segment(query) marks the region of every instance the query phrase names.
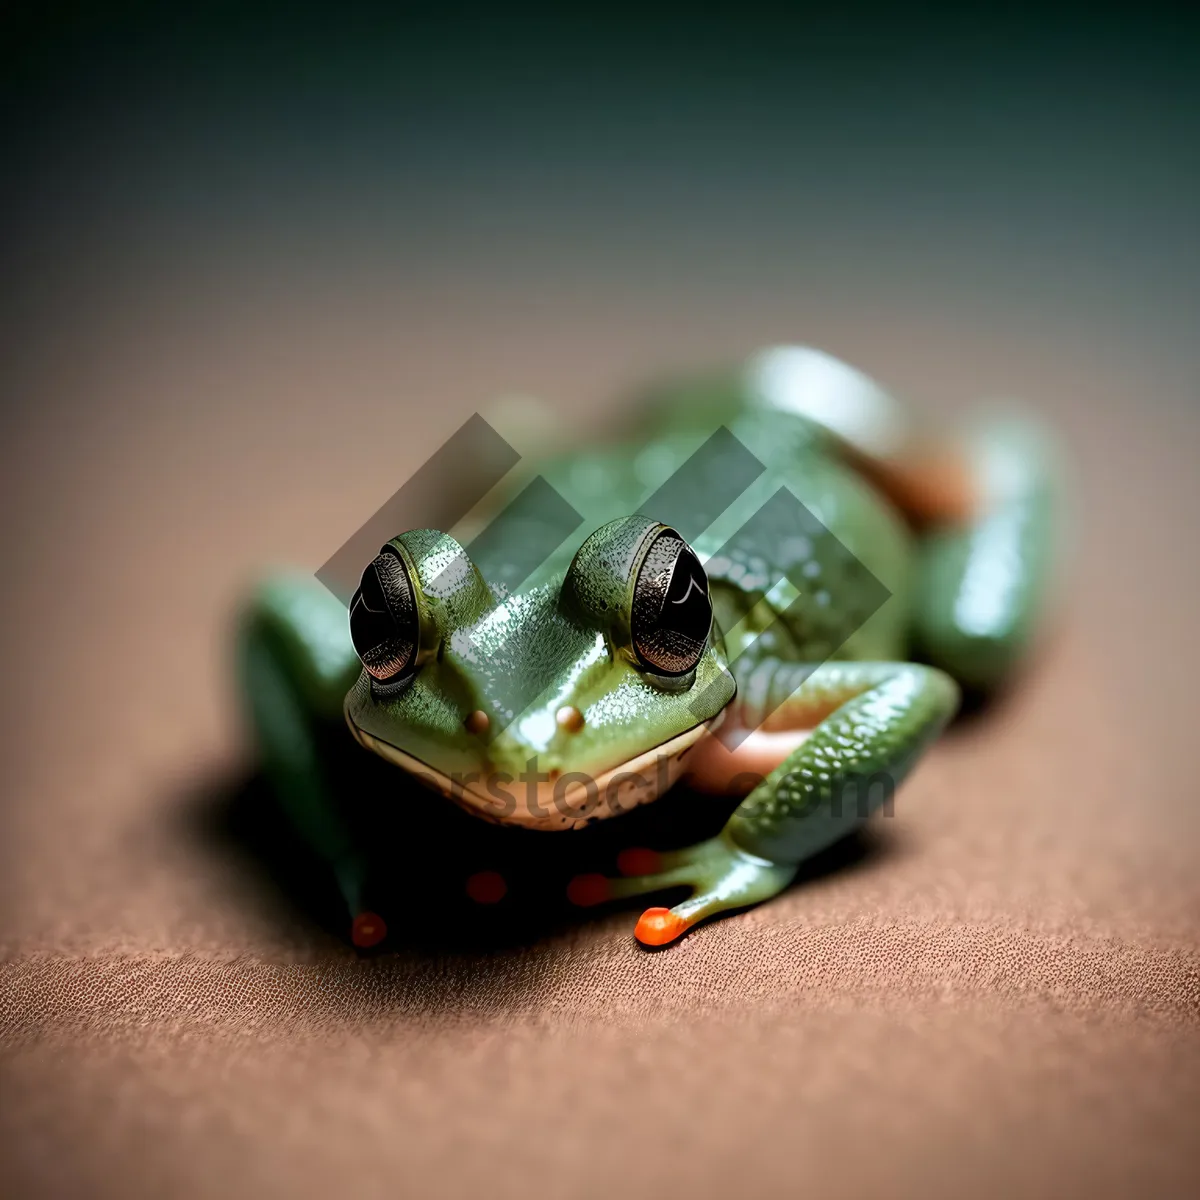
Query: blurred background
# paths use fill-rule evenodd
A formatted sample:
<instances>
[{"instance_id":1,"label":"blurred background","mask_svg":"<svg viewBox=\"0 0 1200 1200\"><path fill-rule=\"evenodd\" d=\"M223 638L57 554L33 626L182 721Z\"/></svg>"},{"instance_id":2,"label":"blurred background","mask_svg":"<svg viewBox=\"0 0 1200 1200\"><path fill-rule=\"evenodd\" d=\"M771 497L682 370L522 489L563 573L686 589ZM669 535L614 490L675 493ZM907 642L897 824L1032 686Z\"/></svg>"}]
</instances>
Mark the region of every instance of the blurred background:
<instances>
[{"instance_id":1,"label":"blurred background","mask_svg":"<svg viewBox=\"0 0 1200 1200\"><path fill-rule=\"evenodd\" d=\"M588 20L557 15L447 16L432 6L293 8L51 4L6 6L0 79L0 496L3 502L3 873L4 1159L14 1194L223 1194L245 1188L524 1194L533 1178L557 1194L733 1188L759 1195L818 1178L823 1192L1148 1189L1185 1194L1200 1182L1186 1119L1200 1101L1200 862L1193 768L1200 281L1200 30L1190 6L929 12L849 10ZM871 853L754 913L704 930L671 955L635 955L627 911L489 953L424 948L364 962L251 880L241 859L198 837L191 819L250 771L228 675L228 634L239 597L272 564L315 569L473 412L501 393L538 395L584 431L649 374L733 358L781 340L819 345L947 420L979 398L1013 395L1042 410L1069 450L1076 550L1064 612L1024 688L940 747Z\"/></svg>"}]
</instances>

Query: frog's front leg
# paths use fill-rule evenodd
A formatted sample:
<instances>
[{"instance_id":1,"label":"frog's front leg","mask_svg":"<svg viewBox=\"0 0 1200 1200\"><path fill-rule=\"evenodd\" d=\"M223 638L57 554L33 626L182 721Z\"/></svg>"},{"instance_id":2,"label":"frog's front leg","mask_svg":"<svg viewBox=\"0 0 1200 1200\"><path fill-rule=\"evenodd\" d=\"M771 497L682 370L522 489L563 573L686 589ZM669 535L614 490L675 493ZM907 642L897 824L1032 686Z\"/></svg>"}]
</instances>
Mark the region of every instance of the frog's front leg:
<instances>
[{"instance_id":1,"label":"frog's front leg","mask_svg":"<svg viewBox=\"0 0 1200 1200\"><path fill-rule=\"evenodd\" d=\"M758 903L782 891L794 877L800 864L849 833L889 796L956 710L960 692L950 677L935 668L903 663L826 662L799 681L803 666L769 661L754 667L758 688L736 702L735 720L752 730L763 712L772 711L770 725L808 734L745 798L716 839L658 857L644 852L630 853L619 865L646 872L618 879L584 875L573 880L568 894L579 905L685 886L692 888L692 896L671 908L649 908L637 923L636 936L645 945L662 945L674 940L699 921L717 913ZM779 695L787 697L779 707L773 703ZM703 754L695 769L704 771Z\"/></svg>"},{"instance_id":2,"label":"frog's front leg","mask_svg":"<svg viewBox=\"0 0 1200 1200\"><path fill-rule=\"evenodd\" d=\"M342 702L361 669L349 637L346 608L313 578L273 578L261 587L244 614L238 641L238 666L241 688L266 775L282 808L310 847L330 865L350 912L352 942L361 947L375 945L387 934L383 920L364 906L365 864L351 834L339 816L318 747L321 727L342 723Z\"/></svg>"}]
</instances>

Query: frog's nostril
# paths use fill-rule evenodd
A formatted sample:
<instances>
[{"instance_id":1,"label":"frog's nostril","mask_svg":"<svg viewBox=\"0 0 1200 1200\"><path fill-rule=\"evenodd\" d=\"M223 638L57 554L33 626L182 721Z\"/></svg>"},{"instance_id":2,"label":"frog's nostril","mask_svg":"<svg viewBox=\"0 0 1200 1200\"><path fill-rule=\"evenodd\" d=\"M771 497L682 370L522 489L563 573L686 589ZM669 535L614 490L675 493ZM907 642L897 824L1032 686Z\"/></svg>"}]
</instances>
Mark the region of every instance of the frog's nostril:
<instances>
[{"instance_id":1,"label":"frog's nostril","mask_svg":"<svg viewBox=\"0 0 1200 1200\"><path fill-rule=\"evenodd\" d=\"M580 710L572 705L566 705L558 709L556 716L556 722L559 727L566 732L575 733L582 729L584 724L584 717Z\"/></svg>"}]
</instances>

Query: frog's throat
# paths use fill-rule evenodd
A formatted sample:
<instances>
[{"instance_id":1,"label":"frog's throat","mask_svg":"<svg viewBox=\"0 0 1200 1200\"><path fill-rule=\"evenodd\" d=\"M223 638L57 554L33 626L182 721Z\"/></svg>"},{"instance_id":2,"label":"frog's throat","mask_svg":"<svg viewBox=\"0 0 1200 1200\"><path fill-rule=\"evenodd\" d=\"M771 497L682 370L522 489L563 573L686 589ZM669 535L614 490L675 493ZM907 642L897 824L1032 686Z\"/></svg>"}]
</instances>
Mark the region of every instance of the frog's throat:
<instances>
[{"instance_id":1,"label":"frog's throat","mask_svg":"<svg viewBox=\"0 0 1200 1200\"><path fill-rule=\"evenodd\" d=\"M716 723L701 724L634 758L595 777L570 774L551 780L533 775L513 779L506 774L492 777L474 773L455 779L365 731L348 719L351 732L361 745L410 774L430 788L446 796L472 814L492 822L541 830L579 829L591 822L620 814L655 799L679 779L694 748Z\"/></svg>"}]
</instances>

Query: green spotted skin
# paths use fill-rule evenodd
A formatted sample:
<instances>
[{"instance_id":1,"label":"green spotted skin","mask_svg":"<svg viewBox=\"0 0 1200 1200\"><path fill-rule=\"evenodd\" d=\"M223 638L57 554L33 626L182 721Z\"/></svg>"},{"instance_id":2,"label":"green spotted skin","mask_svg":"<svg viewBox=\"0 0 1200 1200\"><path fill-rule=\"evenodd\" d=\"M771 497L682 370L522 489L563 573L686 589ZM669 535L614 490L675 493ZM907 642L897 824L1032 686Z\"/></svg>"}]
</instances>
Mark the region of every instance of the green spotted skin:
<instances>
[{"instance_id":1,"label":"green spotted skin","mask_svg":"<svg viewBox=\"0 0 1200 1200\"><path fill-rule=\"evenodd\" d=\"M830 663L819 667L784 700L794 713L801 709L828 713L799 748L747 796L732 816L726 829L736 846L778 864L798 864L836 842L886 802L957 708L960 692L952 679L937 669L919 665L879 663Z\"/></svg>"},{"instance_id":2,"label":"green spotted skin","mask_svg":"<svg viewBox=\"0 0 1200 1200\"><path fill-rule=\"evenodd\" d=\"M241 689L267 777L296 830L330 865L358 930L379 931L384 922L365 910L370 889L363 849L344 822L345 785L319 747L346 722L358 743L436 791L457 779L477 779L474 814L535 829L574 828L622 810L611 803L555 813L539 792L519 816L488 809L494 781L632 778L651 759L671 766L654 784L660 791L682 776L703 788L703 767L679 765L720 717L720 738L759 738L772 764L736 792L744 797L718 837L646 860L652 869L576 888L577 904L687 887L691 894L671 909L648 909L636 933L645 944L662 945L705 917L766 900L787 886L802 863L857 827L893 794L956 711L961 689L992 691L1012 676L1033 643L1058 554L1057 456L1037 422L1005 411L965 427L958 440L979 500L968 518L919 526L877 489L863 463L893 461L915 442L908 412L874 381L817 351L788 346L657 392L632 429L608 444L575 445L568 453L528 458L455 530L397 530L388 550L402 560L419 619L411 672L394 686L381 686L359 667L344 608L309 577L269 579L245 612L237 647ZM635 644L635 589L642 565L664 531L689 541L707 579L713 622L693 667L671 677L656 673ZM562 540L528 576L501 540L471 560L472 536L537 475L583 518L576 534ZM722 427L762 470L726 495L716 466L671 513L649 511L662 489ZM506 535L529 545L554 544L553 522L530 510ZM403 855L415 879L417 859L437 857L437 847L412 846ZM678 531L716 495L724 497L689 535Z\"/></svg>"}]
</instances>

